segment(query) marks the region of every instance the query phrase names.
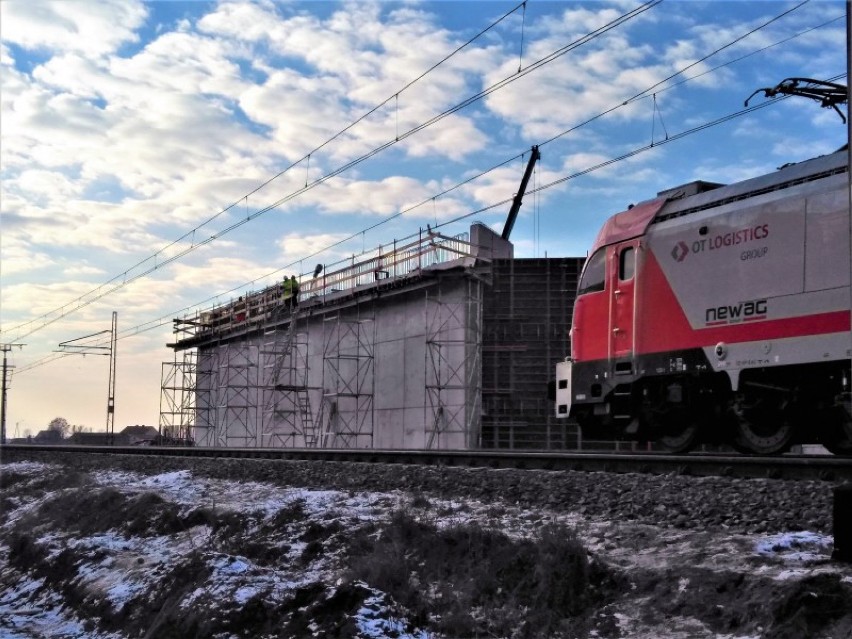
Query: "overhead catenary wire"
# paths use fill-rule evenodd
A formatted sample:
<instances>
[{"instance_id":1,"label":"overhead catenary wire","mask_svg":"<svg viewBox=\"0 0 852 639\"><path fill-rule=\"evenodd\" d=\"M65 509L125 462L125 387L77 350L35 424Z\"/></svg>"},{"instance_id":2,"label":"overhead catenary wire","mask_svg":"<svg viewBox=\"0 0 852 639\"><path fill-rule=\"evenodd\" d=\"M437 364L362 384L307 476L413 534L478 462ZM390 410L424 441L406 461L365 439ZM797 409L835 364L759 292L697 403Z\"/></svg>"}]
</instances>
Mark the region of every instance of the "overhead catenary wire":
<instances>
[{"instance_id":1,"label":"overhead catenary wire","mask_svg":"<svg viewBox=\"0 0 852 639\"><path fill-rule=\"evenodd\" d=\"M153 255L141 261L95 289L33 319L5 330L11 333L45 320L39 325L17 334L18 338L28 336L160 269L178 260L264 214L282 205L384 151L399 142L429 127L547 64L661 3L664 0L651 0L533 63L521 72L507 77L465 100L351 161L273 203L261 208L223 229L158 262L159 255L189 237L194 238L196 232L278 177L305 160L310 154L295 162L278 174L201 224L195 227ZM409 87L470 43L495 26L522 5L519 5L403 88ZM312 153L322 148L396 96L398 92L377 107L315 149ZM130 271L152 260L154 264L141 272L129 277ZM114 283L113 287L102 290Z\"/></svg>"},{"instance_id":2,"label":"overhead catenary wire","mask_svg":"<svg viewBox=\"0 0 852 639\"><path fill-rule=\"evenodd\" d=\"M780 96L700 124L672 135L660 142L647 144L631 150L529 190L528 194L536 197L542 192L583 176L667 144L763 109L788 99L790 96ZM120 331L118 339L129 338L172 323L174 317L220 298L235 294L263 277L250 281L245 283L196 304L190 305L131 328ZM432 230L437 230L506 205L513 201L511 196L437 224ZM18 368L14 373L17 375L65 357L67 353L58 353ZM326 249L321 250L291 263L271 273L264 277L268 277L294 266L299 262L318 255ZM418 237L415 233L399 239L403 242ZM846 77L845 73L831 77L830 82ZM360 232L334 244L339 244L358 236Z\"/></svg>"},{"instance_id":3,"label":"overhead catenary wire","mask_svg":"<svg viewBox=\"0 0 852 639\"><path fill-rule=\"evenodd\" d=\"M811 0L803 0L802 2L776 16L775 16L724 45L707 54L701 58L689 64L624 101L582 122L571 128L566 130L542 143L544 145L562 137L575 130L605 116L614 111L640 99L645 99L654 93L659 87L661 92L665 84L671 80L685 73L690 69L700 64L777 21L802 7ZM718 69L726 65L719 65Z\"/></svg>"},{"instance_id":4,"label":"overhead catenary wire","mask_svg":"<svg viewBox=\"0 0 852 639\"><path fill-rule=\"evenodd\" d=\"M301 259L308 259L323 252L350 240L355 237L388 222L389 221L430 201L434 202L435 198L452 191L474 180L479 178L495 169L508 163L523 155L519 154L503 162L488 170L480 173L450 188L443 191L439 194L426 199L422 202L412 206L390 217L380 221L361 231L341 240L310 255ZM577 173L562 178L534 190L533 193L537 194L542 191L557 185L569 179L575 178L613 163L635 155L649 149L652 145L648 147L642 147L627 154L600 164ZM139 325L128 330L123 337L128 337L139 334L166 324L169 322L165 321L165 317ZM476 214L488 211L496 207L505 205L511 199L507 199L469 213L444 223L440 225L436 225L436 228L445 226L452 223L456 222ZM750 111L750 109L737 114L734 114L713 123L696 128L687 132L683 132L671 138L671 140L677 139L689 134L710 126L717 124ZM757 52L753 52L737 59L718 66L699 75L691 78L687 78L677 83L678 85L722 67L750 56ZM215 300L230 293L238 291L243 289L246 285L242 285L224 293L219 294L205 301L210 301ZM179 311L169 314L168 318L173 317L181 312L197 307L204 303L204 302L183 308ZM802 32L798 35L808 32L831 23L837 20L836 18ZM791 36L790 38L786 38L778 43L764 47L760 51L765 50L782 42L785 42L797 36ZM19 372L23 372L36 366L39 362L35 362L19 370ZM639 97L647 97L648 90L647 90L630 99L638 99ZM270 275L291 267L296 263L294 263L277 270ZM542 143L546 144L565 134L564 133ZM678 75L684 71L683 69L669 77L669 79ZM617 106L624 106L629 101L626 101ZM661 91L668 90L671 86L659 90ZM722 50L728 46L718 49L715 53ZM774 19L763 25L764 26L774 21ZM754 29L748 33L752 33L758 29ZM764 104L755 108L763 108ZM255 278L254 282L263 278ZM567 131L574 130L575 126ZM701 60L706 60L709 55ZM694 63L689 66L693 66L698 63ZM742 40L742 37L737 39ZM642 96L642 93L647 95ZM802 3L798 6L806 3ZM659 85L653 85L656 87Z\"/></svg>"},{"instance_id":5,"label":"overhead catenary wire","mask_svg":"<svg viewBox=\"0 0 852 639\"><path fill-rule=\"evenodd\" d=\"M127 337L140 334L169 323L174 316L211 302L215 303L220 298L242 290L247 286L294 266L296 261L261 277L211 297L201 302L187 306L162 317L136 326L126 331L123 337ZM445 190L436 196L424 199L423 201L378 222L363 230L353 234L298 260L300 261L309 259L348 241L357 236L384 224L405 213L434 200L434 198L457 189L502 166L523 156L523 152L513 157L456 185ZM562 178L536 189L532 192L537 196L539 192L580 176L609 165L613 163L633 156L650 149L655 145L651 144L645 147L641 147L626 154ZM729 115L707 124L699 126L671 137L666 142L675 140L723 122L768 105L770 103L764 103L753 108ZM439 225L436 224L436 228L457 222L474 215L491 210L496 207L505 205L512 198L509 198L474 211ZM46 358L19 370L20 373L52 360L51 358ZM836 21L836 18L810 29L800 32L798 36ZM750 53L733 61L717 66L714 70L750 56ZM792 36L776 43L763 47L762 51L797 36ZM541 144L542 145L554 140L563 135L561 134ZM844 73L829 79L834 80L844 77ZM677 84L686 82L694 78L686 78ZM678 76L679 72L670 77ZM710 71L700 74L704 75ZM722 47L718 51L727 47ZM659 142L656 146L660 146Z\"/></svg>"},{"instance_id":6,"label":"overhead catenary wire","mask_svg":"<svg viewBox=\"0 0 852 639\"><path fill-rule=\"evenodd\" d=\"M311 155L315 154L345 134L366 119L395 99L398 110L399 95L419 82L463 50L497 26L523 6L525 2L517 5L492 22L485 28L459 46L436 63L397 90L390 96L357 118L298 160L292 163L238 199L155 252L94 289L34 319L8 329L4 332L12 332L57 312L61 313L57 320L67 316L65 308L115 282L117 286L91 300L93 302L160 268L174 260L170 259L157 265L156 261L159 255L168 251L173 247L187 239L191 239L190 250L178 253L178 259L224 234L224 232L215 233L207 241L196 244L194 238L196 233L238 205L244 200L248 203L248 198L261 190L300 164L306 163L306 175L305 188L308 188L308 173ZM156 266L128 280L128 273L153 260ZM86 304L73 308L74 312L86 306ZM36 331L31 331L22 335L29 335ZM233 230L230 226L225 232ZM248 215L245 221L250 221ZM41 328L50 324L44 324Z\"/></svg>"}]
</instances>

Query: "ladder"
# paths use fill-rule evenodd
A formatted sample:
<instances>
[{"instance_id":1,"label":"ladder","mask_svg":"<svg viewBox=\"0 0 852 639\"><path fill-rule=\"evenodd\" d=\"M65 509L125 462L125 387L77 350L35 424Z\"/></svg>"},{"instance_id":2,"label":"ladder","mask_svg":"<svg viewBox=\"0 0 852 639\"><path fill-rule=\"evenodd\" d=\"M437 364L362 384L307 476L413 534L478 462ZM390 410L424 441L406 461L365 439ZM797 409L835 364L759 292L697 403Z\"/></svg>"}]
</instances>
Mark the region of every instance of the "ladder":
<instances>
[{"instance_id":1,"label":"ladder","mask_svg":"<svg viewBox=\"0 0 852 639\"><path fill-rule=\"evenodd\" d=\"M267 370L264 382L265 399L264 406L264 415L271 430L264 429L264 435L278 437L285 444L294 444L296 434L302 434L305 447L316 447L317 440L307 384L307 372L305 371L303 380L298 380L295 348L296 328L300 310L296 307L292 312L289 325L286 331L273 329L265 334L274 334L274 339L265 345L264 354L273 358L272 363L265 366ZM289 359L290 365L290 380L282 380L282 374ZM275 428L278 421L284 426L283 432ZM281 308L272 319L278 319L283 313Z\"/></svg>"}]
</instances>

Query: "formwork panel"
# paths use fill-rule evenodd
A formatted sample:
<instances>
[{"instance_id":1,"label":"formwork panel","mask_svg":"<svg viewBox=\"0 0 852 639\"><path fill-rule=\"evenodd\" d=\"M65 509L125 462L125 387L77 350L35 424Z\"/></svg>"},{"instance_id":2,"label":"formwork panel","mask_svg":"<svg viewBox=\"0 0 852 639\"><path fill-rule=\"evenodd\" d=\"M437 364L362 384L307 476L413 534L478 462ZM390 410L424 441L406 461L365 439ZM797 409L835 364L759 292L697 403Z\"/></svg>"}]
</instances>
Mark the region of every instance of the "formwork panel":
<instances>
[{"instance_id":1,"label":"formwork panel","mask_svg":"<svg viewBox=\"0 0 852 639\"><path fill-rule=\"evenodd\" d=\"M570 354L570 324L577 282L584 260L580 258L495 260L492 264L493 287L486 289L483 305L482 422L481 446L487 448L518 448L557 449L572 446L576 438L576 429L564 420L556 420L547 391L548 382L553 379L556 362Z\"/></svg>"}]
</instances>

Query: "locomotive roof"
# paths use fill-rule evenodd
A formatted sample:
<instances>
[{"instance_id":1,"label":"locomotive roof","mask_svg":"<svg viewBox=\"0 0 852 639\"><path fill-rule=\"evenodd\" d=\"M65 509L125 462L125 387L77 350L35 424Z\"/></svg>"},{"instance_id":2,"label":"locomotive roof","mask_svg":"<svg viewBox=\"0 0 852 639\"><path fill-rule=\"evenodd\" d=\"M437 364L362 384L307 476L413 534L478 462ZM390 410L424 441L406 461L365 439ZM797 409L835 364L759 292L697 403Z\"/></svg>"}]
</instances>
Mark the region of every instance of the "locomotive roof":
<instances>
[{"instance_id":1,"label":"locomotive roof","mask_svg":"<svg viewBox=\"0 0 852 639\"><path fill-rule=\"evenodd\" d=\"M650 225L716 207L844 173L848 172L848 157L845 149L832 154L784 166L772 173L725 186L705 182L693 183L661 192L659 197L643 202L609 218L601 229L592 247L591 254L604 246L643 235ZM702 187L692 187L696 183Z\"/></svg>"},{"instance_id":2,"label":"locomotive roof","mask_svg":"<svg viewBox=\"0 0 852 639\"><path fill-rule=\"evenodd\" d=\"M672 190L664 192L670 199L655 216L651 223L655 223L735 202L829 177L833 175L845 173L848 169L848 157L846 151L839 151L834 153L797 163L783 166L775 172L677 199L671 199Z\"/></svg>"}]
</instances>

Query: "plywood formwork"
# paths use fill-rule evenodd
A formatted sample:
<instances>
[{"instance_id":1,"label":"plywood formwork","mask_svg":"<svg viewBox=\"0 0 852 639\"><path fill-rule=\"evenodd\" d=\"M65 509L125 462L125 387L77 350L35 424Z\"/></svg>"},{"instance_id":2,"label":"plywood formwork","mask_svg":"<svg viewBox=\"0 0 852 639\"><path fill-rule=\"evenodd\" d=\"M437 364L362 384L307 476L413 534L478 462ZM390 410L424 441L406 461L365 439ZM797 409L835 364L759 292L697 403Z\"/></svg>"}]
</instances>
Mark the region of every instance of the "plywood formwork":
<instances>
[{"instance_id":1,"label":"plywood formwork","mask_svg":"<svg viewBox=\"0 0 852 639\"><path fill-rule=\"evenodd\" d=\"M486 288L483 301L482 439L481 446L487 448L512 448L559 449L576 447L578 432L572 423L554 418L553 402L548 396L548 384L554 377L555 364L570 353L570 332L573 302L584 258L543 258L539 259L499 259L492 262L493 285Z\"/></svg>"}]
</instances>

